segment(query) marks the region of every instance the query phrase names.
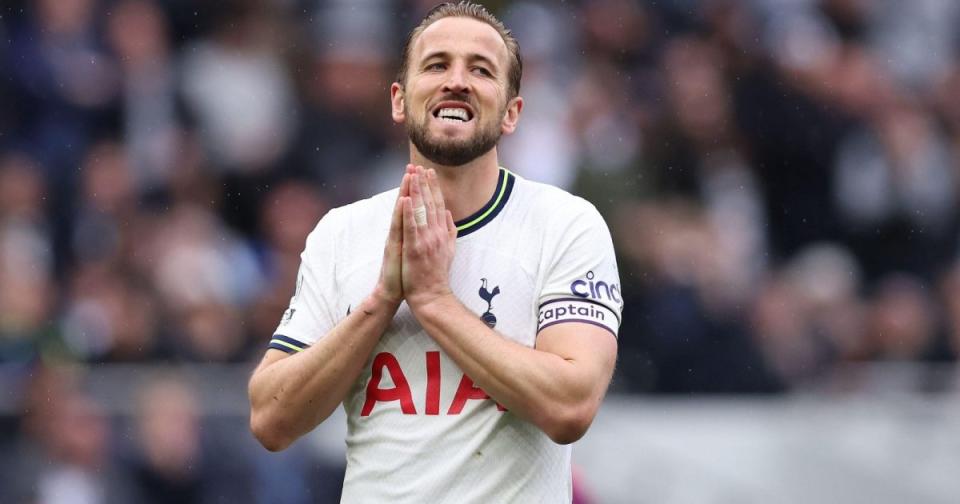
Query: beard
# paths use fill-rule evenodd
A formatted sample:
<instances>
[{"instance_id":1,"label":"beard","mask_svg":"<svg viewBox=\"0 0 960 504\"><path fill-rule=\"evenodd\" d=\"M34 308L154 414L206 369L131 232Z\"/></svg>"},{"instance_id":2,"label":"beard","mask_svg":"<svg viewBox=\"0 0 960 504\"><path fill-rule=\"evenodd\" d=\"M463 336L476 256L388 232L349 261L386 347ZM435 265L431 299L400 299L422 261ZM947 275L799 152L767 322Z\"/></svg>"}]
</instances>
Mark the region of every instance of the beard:
<instances>
[{"instance_id":1,"label":"beard","mask_svg":"<svg viewBox=\"0 0 960 504\"><path fill-rule=\"evenodd\" d=\"M500 123L492 120L489 124L480 123L477 117L473 119L478 121L477 130L472 137L465 139L439 139L431 136L428 129L429 116L425 116L422 121L407 121L407 132L411 141L422 155L432 162L442 166L458 166L466 164L486 153L496 146L501 136Z\"/></svg>"}]
</instances>

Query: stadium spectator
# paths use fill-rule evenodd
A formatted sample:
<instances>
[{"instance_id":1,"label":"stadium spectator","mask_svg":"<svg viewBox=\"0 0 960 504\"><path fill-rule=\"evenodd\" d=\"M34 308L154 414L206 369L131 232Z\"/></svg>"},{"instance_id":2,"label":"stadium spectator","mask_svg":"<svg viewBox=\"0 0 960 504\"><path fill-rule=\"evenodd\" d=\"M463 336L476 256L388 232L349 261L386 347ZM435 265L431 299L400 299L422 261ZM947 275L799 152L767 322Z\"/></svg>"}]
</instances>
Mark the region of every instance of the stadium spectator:
<instances>
[{"instance_id":1,"label":"stadium spectator","mask_svg":"<svg viewBox=\"0 0 960 504\"><path fill-rule=\"evenodd\" d=\"M104 415L100 405L81 389L78 375L65 369L50 369L38 368L28 386L28 392L25 396L20 442L10 455L0 490L5 502L38 502L54 504L119 504L130 502L130 489L118 466L118 461L111 453L111 420Z\"/></svg>"},{"instance_id":2,"label":"stadium spectator","mask_svg":"<svg viewBox=\"0 0 960 504\"><path fill-rule=\"evenodd\" d=\"M54 263L52 238L42 203L47 195L47 188L40 169L34 160L22 153L8 153L0 157L0 362L29 363L46 349L52 351L56 345L55 326L52 322L56 313L54 283Z\"/></svg>"}]
</instances>

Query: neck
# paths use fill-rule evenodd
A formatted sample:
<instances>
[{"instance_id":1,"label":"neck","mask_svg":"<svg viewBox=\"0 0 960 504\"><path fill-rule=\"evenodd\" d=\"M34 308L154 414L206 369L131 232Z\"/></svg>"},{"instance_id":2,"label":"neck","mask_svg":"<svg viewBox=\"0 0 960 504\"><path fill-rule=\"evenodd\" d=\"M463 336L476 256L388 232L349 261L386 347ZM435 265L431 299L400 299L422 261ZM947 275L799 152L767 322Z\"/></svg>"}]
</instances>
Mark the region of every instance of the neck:
<instances>
[{"instance_id":1,"label":"neck","mask_svg":"<svg viewBox=\"0 0 960 504\"><path fill-rule=\"evenodd\" d=\"M496 147L465 165L453 166L438 165L427 159L411 144L411 163L436 170L444 197L446 206L452 213L454 221L458 221L472 214L481 208L488 201L495 191L499 175L499 167Z\"/></svg>"}]
</instances>

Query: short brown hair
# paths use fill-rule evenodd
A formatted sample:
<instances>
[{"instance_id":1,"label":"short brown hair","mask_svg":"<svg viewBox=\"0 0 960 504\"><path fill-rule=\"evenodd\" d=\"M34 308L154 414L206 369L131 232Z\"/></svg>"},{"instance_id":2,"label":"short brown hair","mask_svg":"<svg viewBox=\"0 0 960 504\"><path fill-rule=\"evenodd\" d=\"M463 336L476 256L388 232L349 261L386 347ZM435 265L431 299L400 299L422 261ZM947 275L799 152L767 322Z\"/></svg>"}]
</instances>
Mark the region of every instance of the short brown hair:
<instances>
[{"instance_id":1,"label":"short brown hair","mask_svg":"<svg viewBox=\"0 0 960 504\"><path fill-rule=\"evenodd\" d=\"M499 33L507 48L510 56L510 66L508 70L508 91L510 99L519 95L522 72L522 60L520 54L519 45L509 29L482 5L467 1L461 1L457 3L447 2L438 5L429 11L421 22L410 33L403 47L402 58L396 79L401 86L405 86L410 54L414 40L429 26L440 19L451 17L465 17L475 19L485 23L492 27Z\"/></svg>"}]
</instances>

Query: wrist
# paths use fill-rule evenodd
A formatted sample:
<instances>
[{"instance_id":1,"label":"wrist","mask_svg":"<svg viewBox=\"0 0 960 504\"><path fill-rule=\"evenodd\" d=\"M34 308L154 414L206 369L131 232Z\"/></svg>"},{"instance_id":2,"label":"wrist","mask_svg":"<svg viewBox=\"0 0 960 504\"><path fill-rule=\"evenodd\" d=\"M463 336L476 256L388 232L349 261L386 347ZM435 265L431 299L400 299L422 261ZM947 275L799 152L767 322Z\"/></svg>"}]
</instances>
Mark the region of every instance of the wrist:
<instances>
[{"instance_id":1,"label":"wrist","mask_svg":"<svg viewBox=\"0 0 960 504\"><path fill-rule=\"evenodd\" d=\"M362 306L363 310L368 313L372 312L387 311L392 314L397 311L403 299L402 295L395 295L384 289L382 285L378 284L373 291L364 302Z\"/></svg>"},{"instance_id":2,"label":"wrist","mask_svg":"<svg viewBox=\"0 0 960 504\"><path fill-rule=\"evenodd\" d=\"M408 296L406 300L411 310L418 318L422 316L441 315L445 313L449 313L454 304L458 303L457 299L450 290L440 293L423 294L412 296Z\"/></svg>"}]
</instances>

